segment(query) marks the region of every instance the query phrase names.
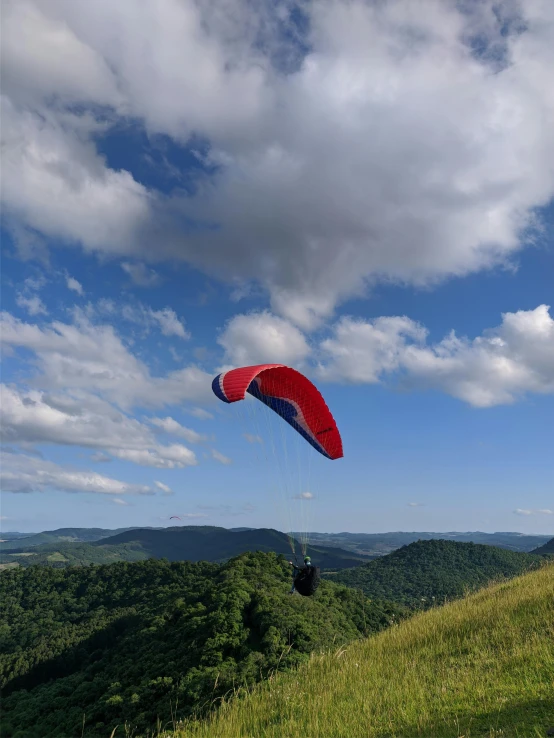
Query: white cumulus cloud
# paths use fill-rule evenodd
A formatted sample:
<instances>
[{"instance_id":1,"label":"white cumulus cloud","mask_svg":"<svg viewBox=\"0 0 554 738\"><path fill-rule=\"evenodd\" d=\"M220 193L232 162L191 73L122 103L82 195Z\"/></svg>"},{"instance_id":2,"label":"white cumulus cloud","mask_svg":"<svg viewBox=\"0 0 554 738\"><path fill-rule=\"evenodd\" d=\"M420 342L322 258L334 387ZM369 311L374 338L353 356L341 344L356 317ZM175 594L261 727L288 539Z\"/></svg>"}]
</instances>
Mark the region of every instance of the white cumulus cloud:
<instances>
[{"instance_id":1,"label":"white cumulus cloud","mask_svg":"<svg viewBox=\"0 0 554 738\"><path fill-rule=\"evenodd\" d=\"M513 511L513 513L521 516L542 515L554 515L554 510L548 509L524 509L518 508Z\"/></svg>"},{"instance_id":2,"label":"white cumulus cloud","mask_svg":"<svg viewBox=\"0 0 554 738\"><path fill-rule=\"evenodd\" d=\"M66 285L68 289L77 293L78 295L83 296L84 292L83 288L80 282L76 279L70 275L66 275Z\"/></svg>"},{"instance_id":3,"label":"white cumulus cloud","mask_svg":"<svg viewBox=\"0 0 554 738\"><path fill-rule=\"evenodd\" d=\"M300 330L289 322L267 311L244 314L234 316L227 324L224 331L218 339L219 344L225 349L225 358L228 363L237 366L265 363L300 364L306 359L311 351L304 336Z\"/></svg>"},{"instance_id":4,"label":"white cumulus cloud","mask_svg":"<svg viewBox=\"0 0 554 738\"><path fill-rule=\"evenodd\" d=\"M228 465L232 463L232 459L231 459L218 451L216 449L212 449L211 451L211 455L213 459L224 465Z\"/></svg>"},{"instance_id":5,"label":"white cumulus cloud","mask_svg":"<svg viewBox=\"0 0 554 738\"><path fill-rule=\"evenodd\" d=\"M73 396L67 393L50 394L34 390L23 392L16 388L0 385L3 415L0 437L6 442L25 445L39 443L94 448L102 450L93 457L93 461L107 461L111 456L139 464L161 468L175 468L197 464L196 455L189 449L179 444L165 446L157 443L149 428L135 419L129 417L108 403L90 394L78 393Z\"/></svg>"},{"instance_id":6,"label":"white cumulus cloud","mask_svg":"<svg viewBox=\"0 0 554 738\"><path fill-rule=\"evenodd\" d=\"M2 453L2 460L0 476L0 487L5 492L21 493L42 492L49 490L57 490L76 493L89 493L105 495L149 495L154 494L154 490L149 486L128 483L87 470L78 470L58 465L40 458L21 454Z\"/></svg>"},{"instance_id":7,"label":"white cumulus cloud","mask_svg":"<svg viewBox=\"0 0 554 738\"><path fill-rule=\"evenodd\" d=\"M35 356L35 362L39 372L35 379L43 389L94 392L123 408L139 406L156 408L189 400L212 400L211 376L194 366L188 366L161 376L152 376L148 367L130 352L111 325L95 325L77 310L74 323L53 322L44 327L21 321L5 312L0 315L0 340L4 346L29 349Z\"/></svg>"},{"instance_id":8,"label":"white cumulus cloud","mask_svg":"<svg viewBox=\"0 0 554 738\"><path fill-rule=\"evenodd\" d=\"M168 336L174 335L180 338L185 339L189 338L190 334L186 329L173 310L169 308L165 308L157 311L151 309L150 314L151 318L157 322L163 335Z\"/></svg>"},{"instance_id":9,"label":"white cumulus cloud","mask_svg":"<svg viewBox=\"0 0 554 738\"><path fill-rule=\"evenodd\" d=\"M408 341L423 342L426 335L426 330L407 317L381 317L371 321L357 320L345 316L333 327L333 336L323 341L320 347L323 361L320 367L320 374L322 378L330 380L339 380L357 383L376 383L384 373L399 369Z\"/></svg>"},{"instance_id":10,"label":"white cumulus cloud","mask_svg":"<svg viewBox=\"0 0 554 738\"><path fill-rule=\"evenodd\" d=\"M46 315L48 312L42 300L36 295L29 297L19 293L16 299L17 305L27 311L32 316L43 314Z\"/></svg>"},{"instance_id":11,"label":"white cumulus cloud","mask_svg":"<svg viewBox=\"0 0 554 738\"><path fill-rule=\"evenodd\" d=\"M141 287L154 287L160 285L162 280L160 276L154 269L147 267L144 263L140 262L133 263L129 262L122 262L121 267L125 273L129 276L134 284Z\"/></svg>"},{"instance_id":12,"label":"white cumulus cloud","mask_svg":"<svg viewBox=\"0 0 554 738\"><path fill-rule=\"evenodd\" d=\"M293 499L304 500L310 500L314 499L314 497L313 493L309 492L303 492L294 496Z\"/></svg>"},{"instance_id":13,"label":"white cumulus cloud","mask_svg":"<svg viewBox=\"0 0 554 738\"><path fill-rule=\"evenodd\" d=\"M305 329L315 327L341 300L366 293L375 283L430 284L507 263L528 241L529 230L537 226L537 210L554 196L554 86L549 83L554 62L554 6L545 0L425 3L425 12L411 0L380 3L328 1L302 4L305 21L299 28L296 5L232 0L223 4L167 1L157 3L24 0L3 3L3 209L16 224L21 244L34 233L121 258L127 264L181 259L235 284L255 282L269 293L273 310ZM216 173L202 174L195 194L163 197L136 181L128 171L111 169L95 147L98 134L131 120L186 145L192 133L209 142L209 150L196 156Z\"/></svg>"},{"instance_id":14,"label":"white cumulus cloud","mask_svg":"<svg viewBox=\"0 0 554 738\"><path fill-rule=\"evenodd\" d=\"M188 466L193 466L197 464L197 460L195 454L191 450L180 444L173 444L169 446L160 446L150 449L140 449L108 448L109 452L117 458L143 466L149 466L168 469L181 468Z\"/></svg>"},{"instance_id":15,"label":"white cumulus cloud","mask_svg":"<svg viewBox=\"0 0 554 738\"><path fill-rule=\"evenodd\" d=\"M172 308L166 307L160 310L155 310L138 302L133 304L127 303L119 304L109 299L100 299L96 305L88 303L85 313L90 319L97 315L110 317L112 319L119 317L124 320L138 325L147 333L153 328L159 329L164 336L176 336L182 339L190 339L190 334L186 329L184 324Z\"/></svg>"},{"instance_id":16,"label":"white cumulus cloud","mask_svg":"<svg viewBox=\"0 0 554 738\"><path fill-rule=\"evenodd\" d=\"M201 443L207 441L208 437L193 430L183 426L171 417L168 416L164 418L150 418L149 422L166 433L181 437L190 443Z\"/></svg>"},{"instance_id":17,"label":"white cumulus cloud","mask_svg":"<svg viewBox=\"0 0 554 738\"><path fill-rule=\"evenodd\" d=\"M203 420L209 420L214 418L214 415L202 408L196 407L191 408L185 409L185 412L198 419Z\"/></svg>"},{"instance_id":18,"label":"white cumulus cloud","mask_svg":"<svg viewBox=\"0 0 554 738\"><path fill-rule=\"evenodd\" d=\"M97 132L99 127L93 120L67 113L63 116L42 111L38 115L34 110L21 108L4 94L0 101L2 119L3 173L2 201L6 215L50 238L63 240L69 243L80 243L88 250L104 250L105 244L116 243L123 251L130 249L140 225L149 219L150 202L147 190L127 172L108 169L87 137Z\"/></svg>"},{"instance_id":19,"label":"white cumulus cloud","mask_svg":"<svg viewBox=\"0 0 554 738\"><path fill-rule=\"evenodd\" d=\"M385 379L388 374L398 372L401 381L406 387L438 389L477 407L486 407L514 402L526 393L554 393L554 322L547 305L540 305L536 309L503 314L502 323L472 340L456 336L454 332L435 345L426 344L427 332L423 327L406 317L380 318L370 321L343 318L334 327L332 337L323 341L320 347L319 375L324 379L362 383L374 383Z\"/></svg>"}]
</instances>

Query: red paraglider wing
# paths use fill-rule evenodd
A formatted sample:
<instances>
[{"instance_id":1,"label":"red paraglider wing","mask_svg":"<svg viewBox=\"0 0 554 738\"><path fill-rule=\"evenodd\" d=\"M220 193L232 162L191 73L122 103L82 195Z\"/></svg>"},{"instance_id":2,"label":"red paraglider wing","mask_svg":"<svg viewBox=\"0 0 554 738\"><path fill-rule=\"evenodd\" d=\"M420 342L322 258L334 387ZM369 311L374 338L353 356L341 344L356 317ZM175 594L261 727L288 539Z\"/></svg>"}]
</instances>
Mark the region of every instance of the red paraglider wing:
<instances>
[{"instance_id":1,"label":"red paraglider wing","mask_svg":"<svg viewBox=\"0 0 554 738\"><path fill-rule=\"evenodd\" d=\"M212 388L217 397L227 403L243 400L247 392L258 399L277 413L302 435L315 449L332 460L343 457L342 441L335 421L321 394L312 382L298 371L280 364L264 364L234 369L219 375L212 381Z\"/></svg>"},{"instance_id":2,"label":"red paraglider wing","mask_svg":"<svg viewBox=\"0 0 554 738\"><path fill-rule=\"evenodd\" d=\"M217 397L223 401L229 403L235 402L244 399L249 386L256 376L265 371L278 368L286 368L282 364L264 364L263 365L249 366L235 369L218 375L212 382L212 388Z\"/></svg>"}]
</instances>

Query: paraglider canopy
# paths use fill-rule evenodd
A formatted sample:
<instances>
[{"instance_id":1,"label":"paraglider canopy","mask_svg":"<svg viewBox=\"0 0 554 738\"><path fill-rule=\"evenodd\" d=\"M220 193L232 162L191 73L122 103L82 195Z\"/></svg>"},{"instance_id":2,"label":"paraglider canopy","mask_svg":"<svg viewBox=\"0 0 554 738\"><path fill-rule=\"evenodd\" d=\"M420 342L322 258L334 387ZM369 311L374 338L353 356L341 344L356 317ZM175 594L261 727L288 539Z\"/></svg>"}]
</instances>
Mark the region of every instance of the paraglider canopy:
<instances>
[{"instance_id":1,"label":"paraglider canopy","mask_svg":"<svg viewBox=\"0 0 554 738\"><path fill-rule=\"evenodd\" d=\"M224 403L237 405L239 418L242 412L250 417L244 437L252 446L256 445L252 440L260 442L259 456L265 459L263 480L262 484L273 487L280 502L280 509L291 550L294 555L297 535L302 552L306 556L309 541L310 524L307 518L311 513L313 495L310 490L311 465L323 460L312 452L305 440L326 459L333 460L343 457L342 440L334 418L320 392L308 378L296 370L281 364L262 364L233 369L216 376L212 383L213 392ZM317 574L307 561L299 581L303 595L313 593L318 583ZM247 398L247 393L259 402L239 402ZM266 427L267 439L261 437L262 425ZM282 420L295 430L289 434ZM274 468L269 467L273 460ZM293 523L293 514L297 522Z\"/></svg>"},{"instance_id":2,"label":"paraglider canopy","mask_svg":"<svg viewBox=\"0 0 554 738\"><path fill-rule=\"evenodd\" d=\"M223 373L214 378L212 385L213 392L222 402L233 403L245 399L246 392L255 397L278 414L312 445L320 453L330 459L337 459L343 456L342 440L335 421L320 392L307 377L292 368L279 364L264 364L234 369Z\"/></svg>"}]
</instances>

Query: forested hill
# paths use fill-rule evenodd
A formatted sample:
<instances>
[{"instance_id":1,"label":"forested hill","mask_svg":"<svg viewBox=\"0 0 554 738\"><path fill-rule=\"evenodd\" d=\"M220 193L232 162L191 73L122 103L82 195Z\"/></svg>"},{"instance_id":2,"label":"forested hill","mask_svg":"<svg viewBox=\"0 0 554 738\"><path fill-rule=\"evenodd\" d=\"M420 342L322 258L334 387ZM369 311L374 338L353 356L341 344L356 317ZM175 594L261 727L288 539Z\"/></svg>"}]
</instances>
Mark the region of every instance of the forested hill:
<instances>
[{"instance_id":1,"label":"forested hill","mask_svg":"<svg viewBox=\"0 0 554 738\"><path fill-rule=\"evenodd\" d=\"M441 540L417 541L401 548L386 556L381 557L354 569L343 570L332 576L333 581L362 590L367 596L388 599L412 606L424 607L458 596L498 578L514 576L541 565L544 561L541 557L526 553L515 552L491 546Z\"/></svg>"},{"instance_id":2,"label":"forested hill","mask_svg":"<svg viewBox=\"0 0 554 738\"><path fill-rule=\"evenodd\" d=\"M128 531L93 544L98 547L108 544L114 545L137 542L155 558L165 557L171 560L198 560L221 561L247 551L272 551L292 558L288 535L274 529L263 528L232 531L224 528L208 526L181 526L158 530L147 529ZM316 564L324 568L346 567L369 561L371 557L357 554L334 547L310 546L310 554ZM296 553L300 557L300 546L296 542Z\"/></svg>"},{"instance_id":3,"label":"forested hill","mask_svg":"<svg viewBox=\"0 0 554 738\"><path fill-rule=\"evenodd\" d=\"M48 544L4 553L1 558L3 565L16 563L22 566L41 564L63 566L111 563L115 561L135 561L150 558L166 558L173 562L179 560L220 562L247 551L270 551L292 557L288 536L274 529L257 529L236 531L210 526L179 526L161 529L133 529L88 544L84 543ZM369 557L335 548L317 546L309 549L314 563L324 569L332 569L352 567L368 561Z\"/></svg>"},{"instance_id":4,"label":"forested hill","mask_svg":"<svg viewBox=\"0 0 554 738\"><path fill-rule=\"evenodd\" d=\"M550 554L554 554L554 537L543 545L537 548L532 551L533 554L541 555Z\"/></svg>"},{"instance_id":5,"label":"forested hill","mask_svg":"<svg viewBox=\"0 0 554 738\"><path fill-rule=\"evenodd\" d=\"M264 528L240 531L231 531L224 528L209 526L175 526L159 530L143 529L124 532L94 544L99 547L105 544L115 545L133 542L138 542L156 558L166 557L171 560L182 559L194 561L203 560L216 561L228 558L249 550L272 551L291 555L287 535L276 530Z\"/></svg>"},{"instance_id":6,"label":"forested hill","mask_svg":"<svg viewBox=\"0 0 554 738\"><path fill-rule=\"evenodd\" d=\"M405 610L397 605L371 603L360 593L324 581L311 599L287 594L292 580L287 562L273 553L247 553L225 564L178 562L152 559L135 564L121 563L108 566L59 569L37 567L10 569L0 573L0 671L3 688L2 735L6 738L107 738L116 726L127 722L129 735L155 734L157 717L164 726L176 714L178 719L211 704L214 699L243 684L251 684L276 669L285 669L304 661L313 650L333 648L366 634L382 629L401 618Z\"/></svg>"}]
</instances>

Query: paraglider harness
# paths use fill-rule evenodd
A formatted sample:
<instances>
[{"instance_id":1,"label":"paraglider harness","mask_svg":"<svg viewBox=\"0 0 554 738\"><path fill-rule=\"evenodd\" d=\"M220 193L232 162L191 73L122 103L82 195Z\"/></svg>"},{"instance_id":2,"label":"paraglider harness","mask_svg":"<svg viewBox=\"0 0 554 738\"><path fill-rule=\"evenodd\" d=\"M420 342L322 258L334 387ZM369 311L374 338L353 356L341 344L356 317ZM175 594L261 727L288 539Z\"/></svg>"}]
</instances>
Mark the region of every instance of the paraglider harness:
<instances>
[{"instance_id":1,"label":"paraglider harness","mask_svg":"<svg viewBox=\"0 0 554 738\"><path fill-rule=\"evenodd\" d=\"M314 594L318 587L320 582L320 571L319 567L315 567L311 562L310 557L306 556L304 559L304 566L299 566L298 563L294 564L291 560L289 563L293 568L292 574L293 578L293 583L289 593L292 594L296 591L303 596L310 596Z\"/></svg>"}]
</instances>

